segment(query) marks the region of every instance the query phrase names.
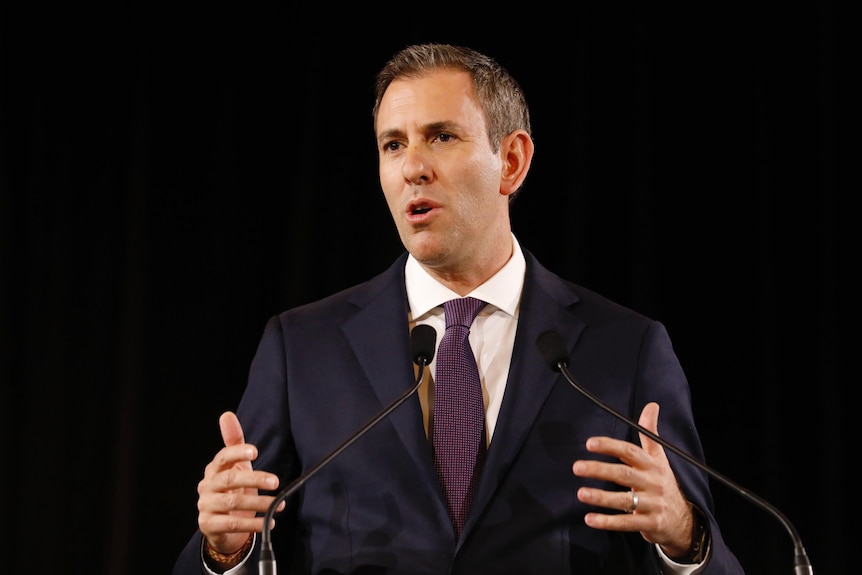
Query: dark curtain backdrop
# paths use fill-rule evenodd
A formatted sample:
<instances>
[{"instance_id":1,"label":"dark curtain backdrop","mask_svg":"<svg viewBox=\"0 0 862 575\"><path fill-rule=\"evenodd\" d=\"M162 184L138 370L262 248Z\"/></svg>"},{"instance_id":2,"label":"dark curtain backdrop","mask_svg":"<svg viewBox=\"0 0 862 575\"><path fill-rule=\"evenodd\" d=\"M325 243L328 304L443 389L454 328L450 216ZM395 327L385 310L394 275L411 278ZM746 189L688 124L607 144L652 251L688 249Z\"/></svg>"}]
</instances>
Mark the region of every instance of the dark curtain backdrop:
<instances>
[{"instance_id":1,"label":"dark curtain backdrop","mask_svg":"<svg viewBox=\"0 0 862 575\"><path fill-rule=\"evenodd\" d=\"M430 40L464 43L488 52L519 77L532 107L536 156L522 196L513 206L514 233L551 269L666 323L687 374L709 464L782 510L797 528L818 575L850 573L857 569L858 484L851 482L850 466L857 458L848 343L849 285L859 263L849 199L859 191L849 121L858 104L847 92L860 68L848 15L834 3L765 6L687 5L672 10L620 5L498 8L471 20L448 5L376 5L351 12L333 7L313 17L279 2L177 8L119 7L0 8L0 426L3 441L0 573L166 573L196 526L196 485L220 442L217 417L236 406L266 318L368 278L390 264L402 250L378 186L371 116L373 74L388 56L408 42ZM793 546L779 521L729 489L712 482L723 530L750 574L791 573Z\"/></svg>"}]
</instances>

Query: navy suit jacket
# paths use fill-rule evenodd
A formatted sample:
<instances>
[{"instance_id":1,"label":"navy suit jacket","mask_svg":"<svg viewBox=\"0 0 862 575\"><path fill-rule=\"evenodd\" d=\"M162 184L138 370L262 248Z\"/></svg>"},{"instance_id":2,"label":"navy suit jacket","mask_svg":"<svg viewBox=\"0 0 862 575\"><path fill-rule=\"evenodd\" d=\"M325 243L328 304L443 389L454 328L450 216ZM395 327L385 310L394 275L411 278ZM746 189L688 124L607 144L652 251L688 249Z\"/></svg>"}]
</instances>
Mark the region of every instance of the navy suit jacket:
<instances>
[{"instance_id":1,"label":"navy suit jacket","mask_svg":"<svg viewBox=\"0 0 862 575\"><path fill-rule=\"evenodd\" d=\"M577 489L586 483L610 490L620 486L575 478L570 467L576 459L596 457L584 449L588 436L603 435L632 440L637 435L626 425L586 399L545 362L535 343L540 333L552 329L561 334L571 352L569 368L579 382L612 407L636 421L646 402L660 403L659 434L698 459L704 458L692 414L688 384L663 325L549 272L525 249L527 268L514 349L507 386L485 466L462 536L456 540L436 473L418 398L413 396L316 474L290 499L288 509L277 517L272 537L279 573L422 575L660 573L655 549L637 533L617 533L588 528L582 518L590 508L577 500ZM253 466L279 474L282 487L322 459L414 384L404 276L405 253L386 271L367 282L272 318L267 324L251 366L248 385L237 410L247 442L258 445L260 456ZM707 475L668 452L679 482L688 499L706 512L712 535L711 559L704 574L743 573L724 541L713 516ZM174 567L174 575L201 573L199 531L191 538ZM248 564L250 573L257 573L257 547Z\"/></svg>"}]
</instances>

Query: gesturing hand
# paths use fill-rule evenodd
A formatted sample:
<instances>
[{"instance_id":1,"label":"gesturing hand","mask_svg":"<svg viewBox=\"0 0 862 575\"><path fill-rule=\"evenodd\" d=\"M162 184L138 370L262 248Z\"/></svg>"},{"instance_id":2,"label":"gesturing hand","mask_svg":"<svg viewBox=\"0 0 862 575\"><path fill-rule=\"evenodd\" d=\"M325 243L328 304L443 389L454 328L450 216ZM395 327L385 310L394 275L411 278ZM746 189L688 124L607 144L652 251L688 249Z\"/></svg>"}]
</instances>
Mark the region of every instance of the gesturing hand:
<instances>
[{"instance_id":1,"label":"gesturing hand","mask_svg":"<svg viewBox=\"0 0 862 575\"><path fill-rule=\"evenodd\" d=\"M647 542L660 544L669 557L681 556L686 553L691 543L693 513L678 484L662 446L643 434L639 434L641 446L609 437L590 437L585 444L588 451L615 457L620 463L611 463L592 460L579 460L574 462L573 471L576 476L613 482L628 489L621 491L612 491L583 487L578 490L578 499L587 504L625 512L621 513L608 513L590 512L585 515L585 523L593 528L617 531L639 531ZM657 435L659 407L658 403L649 403L643 408L638 424Z\"/></svg>"},{"instance_id":2,"label":"gesturing hand","mask_svg":"<svg viewBox=\"0 0 862 575\"><path fill-rule=\"evenodd\" d=\"M227 554L239 549L248 538L250 533L263 531L263 518L256 513L266 511L275 497L259 495L259 489L270 490L277 488L279 481L277 476L271 473L252 469L252 462L257 458L258 452L255 445L244 443L243 431L237 416L232 412L225 412L220 416L219 424L224 446L206 467L203 479L198 483L198 523L201 531L211 547L220 553Z\"/></svg>"}]
</instances>

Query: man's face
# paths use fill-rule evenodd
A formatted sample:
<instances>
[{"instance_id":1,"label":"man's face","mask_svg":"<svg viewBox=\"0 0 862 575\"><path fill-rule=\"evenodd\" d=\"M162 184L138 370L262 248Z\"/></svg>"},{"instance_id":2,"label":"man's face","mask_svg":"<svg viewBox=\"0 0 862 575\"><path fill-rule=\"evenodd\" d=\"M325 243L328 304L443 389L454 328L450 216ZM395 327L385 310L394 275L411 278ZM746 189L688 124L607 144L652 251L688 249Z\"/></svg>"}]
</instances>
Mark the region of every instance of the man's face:
<instances>
[{"instance_id":1,"label":"man's face","mask_svg":"<svg viewBox=\"0 0 862 575\"><path fill-rule=\"evenodd\" d=\"M474 265L478 258L487 257L500 247L493 245L508 233L508 197L500 191L502 164L500 154L492 151L488 139L484 115L473 95L472 81L466 72L440 71L426 77L396 80L387 89L380 104L376 126L381 186L404 247L423 265L441 272L457 272Z\"/></svg>"}]
</instances>

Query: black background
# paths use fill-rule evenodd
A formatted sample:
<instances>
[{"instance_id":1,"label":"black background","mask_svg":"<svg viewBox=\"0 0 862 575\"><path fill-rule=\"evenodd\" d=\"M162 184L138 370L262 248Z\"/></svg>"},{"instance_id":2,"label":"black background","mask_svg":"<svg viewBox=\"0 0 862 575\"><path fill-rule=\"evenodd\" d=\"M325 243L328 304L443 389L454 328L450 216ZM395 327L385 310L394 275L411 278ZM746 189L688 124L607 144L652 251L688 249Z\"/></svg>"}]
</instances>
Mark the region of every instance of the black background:
<instances>
[{"instance_id":1,"label":"black background","mask_svg":"<svg viewBox=\"0 0 862 575\"><path fill-rule=\"evenodd\" d=\"M522 195L513 206L514 233L547 267L666 323L687 374L709 464L781 509L797 527L818 575L852 572L858 492L848 469L859 450L851 430L855 412L849 370L850 281L859 266L849 192L858 193L850 118L859 104L847 92L860 68L850 45L849 18L837 4L629 8L618 3L560 8L492 6L469 18L458 5L375 5L351 10L322 5L315 13L271 1L224 7L0 8L0 430L3 439L0 537L2 573L166 573L196 526L196 484L219 443L217 415L236 406L263 325L269 316L365 279L387 267L402 249L379 188L371 119L373 75L389 55L411 41L445 41L470 45L495 57L521 81L532 109L536 155ZM778 521L718 483L712 483L723 531L749 574L792 572L791 539Z\"/></svg>"}]
</instances>

